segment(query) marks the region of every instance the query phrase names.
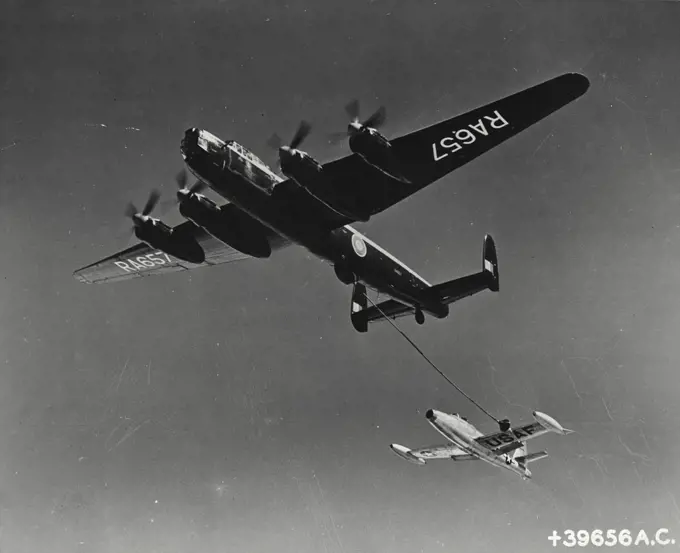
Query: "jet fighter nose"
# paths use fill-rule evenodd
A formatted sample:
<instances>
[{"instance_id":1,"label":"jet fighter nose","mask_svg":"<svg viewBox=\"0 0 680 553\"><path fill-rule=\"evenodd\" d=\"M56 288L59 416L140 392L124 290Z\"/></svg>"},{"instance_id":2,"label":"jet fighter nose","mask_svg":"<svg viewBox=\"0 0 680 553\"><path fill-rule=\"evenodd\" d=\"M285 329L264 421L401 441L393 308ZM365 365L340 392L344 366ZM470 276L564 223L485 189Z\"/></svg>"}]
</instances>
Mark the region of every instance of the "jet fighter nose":
<instances>
[{"instance_id":1,"label":"jet fighter nose","mask_svg":"<svg viewBox=\"0 0 680 553\"><path fill-rule=\"evenodd\" d=\"M434 411L433 409L429 409L428 411L427 409L426 415L425 415L428 420L433 420L435 417Z\"/></svg>"}]
</instances>

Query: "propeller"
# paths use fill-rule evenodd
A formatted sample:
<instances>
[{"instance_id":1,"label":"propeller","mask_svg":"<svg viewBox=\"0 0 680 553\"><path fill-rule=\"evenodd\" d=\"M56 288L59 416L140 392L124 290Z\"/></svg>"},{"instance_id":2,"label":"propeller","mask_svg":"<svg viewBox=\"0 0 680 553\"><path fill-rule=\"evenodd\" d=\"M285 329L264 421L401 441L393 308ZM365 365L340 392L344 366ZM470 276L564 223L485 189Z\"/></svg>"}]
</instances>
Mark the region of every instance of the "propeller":
<instances>
[{"instance_id":1,"label":"propeller","mask_svg":"<svg viewBox=\"0 0 680 553\"><path fill-rule=\"evenodd\" d=\"M303 120L300 123L293 138L288 146L291 150L295 150L299 147L309 134L311 130L311 126L309 122Z\"/></svg>"},{"instance_id":2,"label":"propeller","mask_svg":"<svg viewBox=\"0 0 680 553\"><path fill-rule=\"evenodd\" d=\"M155 208L160 198L160 192L154 188L151 192L141 213L132 202L129 202L126 208L125 213L126 216L132 219L135 226L144 221Z\"/></svg>"},{"instance_id":3,"label":"propeller","mask_svg":"<svg viewBox=\"0 0 680 553\"><path fill-rule=\"evenodd\" d=\"M177 197L177 202L180 202L193 194L199 193L205 189L207 185L203 181L197 180L191 187L187 188L188 177L186 169L182 169L176 176L175 179L178 186Z\"/></svg>"},{"instance_id":4,"label":"propeller","mask_svg":"<svg viewBox=\"0 0 680 553\"><path fill-rule=\"evenodd\" d=\"M360 104L358 99L353 99L345 106L345 110L351 120L359 121L360 111Z\"/></svg>"},{"instance_id":5,"label":"propeller","mask_svg":"<svg viewBox=\"0 0 680 553\"><path fill-rule=\"evenodd\" d=\"M377 129L384 125L386 121L386 110L384 106L379 107L374 113L362 122L360 122L360 104L358 99L353 99L345 106L345 110L351 121L346 132L340 132L329 134L329 141L334 144L363 128L372 128Z\"/></svg>"},{"instance_id":6,"label":"propeller","mask_svg":"<svg viewBox=\"0 0 680 553\"><path fill-rule=\"evenodd\" d=\"M282 140L278 134L274 133L267 142L267 145L274 150L282 150L290 152L298 149L298 148L305 140L311 131L311 124L303 120L300 123L292 139L288 145L284 145Z\"/></svg>"}]
</instances>

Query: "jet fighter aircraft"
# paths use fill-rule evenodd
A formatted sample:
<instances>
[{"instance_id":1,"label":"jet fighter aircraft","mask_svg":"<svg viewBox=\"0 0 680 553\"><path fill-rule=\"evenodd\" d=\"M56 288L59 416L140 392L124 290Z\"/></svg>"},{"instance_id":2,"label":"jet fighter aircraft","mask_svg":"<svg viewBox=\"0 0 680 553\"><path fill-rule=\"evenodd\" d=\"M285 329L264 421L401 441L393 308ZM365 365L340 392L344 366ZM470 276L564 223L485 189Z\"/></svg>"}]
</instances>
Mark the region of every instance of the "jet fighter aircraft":
<instances>
[{"instance_id":1,"label":"jet fighter aircraft","mask_svg":"<svg viewBox=\"0 0 680 553\"><path fill-rule=\"evenodd\" d=\"M459 414L447 414L430 408L426 413L426 418L431 425L451 442L445 445L433 446L412 450L398 444L391 444L391 449L400 457L414 464L423 465L430 459L451 459L455 461L472 460L482 460L495 466L505 468L521 476L525 480L531 478L532 474L527 467L528 463L547 457L547 452L541 451L528 454L525 441L550 432L567 435L574 431L562 427L557 421L548 415L537 411L533 412L534 422L512 429L506 421L502 421L502 430L496 433L484 435Z\"/></svg>"},{"instance_id":2,"label":"jet fighter aircraft","mask_svg":"<svg viewBox=\"0 0 680 553\"><path fill-rule=\"evenodd\" d=\"M484 240L483 271L434 286L350 225L363 222L469 162L583 95L590 85L587 78L578 74L564 74L495 102L388 141L377 129L385 120L384 107L362 122L357 101L346 106L351 119L347 129L352 155L322 164L298 148L311 129L304 121L289 145L281 145L280 139L270 142L279 149L280 167L286 178L280 177L252 152L233 140L222 140L208 131L195 128L186 131L180 149L186 165L199 181L188 187L186 173L179 174L177 198L180 213L188 220L173 229L150 215L159 197L153 193L142 212L130 205L127 212L140 243L74 272L74 277L83 282L102 283L221 264L248 258L267 258L276 250L296 243L334 266L336 276L345 284L353 284L351 320L357 331L366 332L368 323L380 319L383 313L394 318L414 313L417 323L423 324L425 312L435 318L447 317L450 303L486 289L498 291L498 271L495 247L490 236ZM393 298L375 306L366 306L366 286ZM207 186L229 202L219 206L200 192Z\"/></svg>"}]
</instances>

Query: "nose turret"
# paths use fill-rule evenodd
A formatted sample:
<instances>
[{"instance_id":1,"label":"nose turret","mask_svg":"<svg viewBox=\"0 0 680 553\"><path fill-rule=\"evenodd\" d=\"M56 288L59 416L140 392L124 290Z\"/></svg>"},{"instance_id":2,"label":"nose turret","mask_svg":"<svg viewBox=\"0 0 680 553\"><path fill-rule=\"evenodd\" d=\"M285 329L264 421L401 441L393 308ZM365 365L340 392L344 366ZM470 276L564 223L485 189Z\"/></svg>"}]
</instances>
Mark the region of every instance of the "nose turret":
<instances>
[{"instance_id":1,"label":"nose turret","mask_svg":"<svg viewBox=\"0 0 680 553\"><path fill-rule=\"evenodd\" d=\"M183 159L187 159L190 155L192 148L196 146L199 134L198 129L194 127L189 129L185 131L185 135L181 142L180 149Z\"/></svg>"}]
</instances>

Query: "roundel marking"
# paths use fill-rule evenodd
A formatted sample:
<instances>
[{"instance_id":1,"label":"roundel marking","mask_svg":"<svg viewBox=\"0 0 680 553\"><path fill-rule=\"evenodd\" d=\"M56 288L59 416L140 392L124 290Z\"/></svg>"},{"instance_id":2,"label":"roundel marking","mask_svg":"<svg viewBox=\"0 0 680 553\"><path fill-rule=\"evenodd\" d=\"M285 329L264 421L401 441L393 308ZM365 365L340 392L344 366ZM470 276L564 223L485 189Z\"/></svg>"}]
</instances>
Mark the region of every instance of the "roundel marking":
<instances>
[{"instance_id":1,"label":"roundel marking","mask_svg":"<svg viewBox=\"0 0 680 553\"><path fill-rule=\"evenodd\" d=\"M354 234L351 239L353 248L356 254L360 257L365 257L367 253L367 248L365 242L359 234Z\"/></svg>"}]
</instances>

